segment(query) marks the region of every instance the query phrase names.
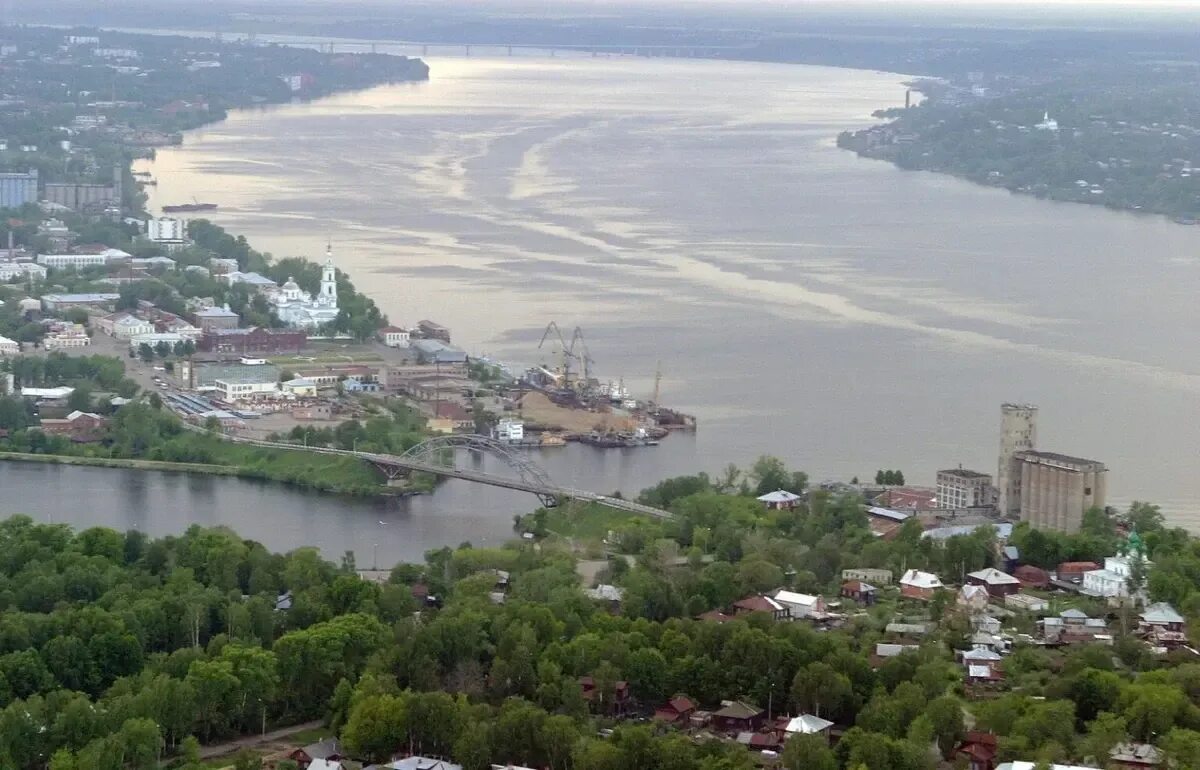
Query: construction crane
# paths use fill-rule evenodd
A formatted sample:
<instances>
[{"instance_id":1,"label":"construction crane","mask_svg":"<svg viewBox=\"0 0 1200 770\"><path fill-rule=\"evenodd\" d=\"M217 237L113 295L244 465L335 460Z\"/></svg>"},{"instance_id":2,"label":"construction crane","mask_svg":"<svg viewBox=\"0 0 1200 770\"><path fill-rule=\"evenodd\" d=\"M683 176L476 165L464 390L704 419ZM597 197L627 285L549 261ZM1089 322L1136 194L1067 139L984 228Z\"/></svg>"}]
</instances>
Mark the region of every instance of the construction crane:
<instances>
[{"instance_id":1,"label":"construction crane","mask_svg":"<svg viewBox=\"0 0 1200 770\"><path fill-rule=\"evenodd\" d=\"M537 349L541 350L553 331L558 343L558 350L559 364L555 373L561 375L564 385L568 383L570 375L570 359L572 355L568 346L556 322L552 321L547 325Z\"/></svg>"}]
</instances>

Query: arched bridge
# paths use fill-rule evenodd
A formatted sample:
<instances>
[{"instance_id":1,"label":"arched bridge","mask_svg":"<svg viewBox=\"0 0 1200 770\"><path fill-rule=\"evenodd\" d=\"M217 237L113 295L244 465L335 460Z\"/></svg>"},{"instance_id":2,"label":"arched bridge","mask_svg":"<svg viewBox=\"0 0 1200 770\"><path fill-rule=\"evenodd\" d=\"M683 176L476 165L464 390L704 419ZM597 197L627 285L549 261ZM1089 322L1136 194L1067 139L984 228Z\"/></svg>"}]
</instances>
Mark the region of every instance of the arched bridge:
<instances>
[{"instance_id":1,"label":"arched bridge","mask_svg":"<svg viewBox=\"0 0 1200 770\"><path fill-rule=\"evenodd\" d=\"M553 507L567 499L598 503L614 509L660 518L671 518L669 512L631 501L555 484L544 470L523 453L510 446L486 437L474 435L449 435L430 438L399 455L364 452L260 440L215 433L196 427L191 428L232 442L267 448L356 457L373 465L391 480L413 472L417 472L532 493L547 507ZM501 460L514 471L514 476L504 476L473 469L456 467L455 461L458 450L486 453Z\"/></svg>"}]
</instances>

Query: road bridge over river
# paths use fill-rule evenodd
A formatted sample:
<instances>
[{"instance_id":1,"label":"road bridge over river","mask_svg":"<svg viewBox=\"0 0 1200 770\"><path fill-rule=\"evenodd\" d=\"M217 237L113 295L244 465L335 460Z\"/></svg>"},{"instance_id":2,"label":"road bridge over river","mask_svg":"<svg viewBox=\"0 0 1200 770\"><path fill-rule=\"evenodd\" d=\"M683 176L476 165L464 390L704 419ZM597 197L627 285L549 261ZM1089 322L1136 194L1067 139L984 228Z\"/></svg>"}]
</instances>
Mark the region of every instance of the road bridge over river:
<instances>
[{"instance_id":1,"label":"road bridge over river","mask_svg":"<svg viewBox=\"0 0 1200 770\"><path fill-rule=\"evenodd\" d=\"M353 457L369 463L378 469L391 481L414 472L426 473L446 478L454 478L480 484L532 493L547 507L555 507L564 499L596 503L615 509L662 519L672 517L667 511L620 498L554 484L545 471L520 450L489 438L472 435L453 435L430 438L400 455L375 453L261 440L221 434L193 427L192 429L210 434L232 442L266 448ZM505 476L473 469L456 467L455 456L460 451L488 454L501 460L514 471L514 476Z\"/></svg>"}]
</instances>

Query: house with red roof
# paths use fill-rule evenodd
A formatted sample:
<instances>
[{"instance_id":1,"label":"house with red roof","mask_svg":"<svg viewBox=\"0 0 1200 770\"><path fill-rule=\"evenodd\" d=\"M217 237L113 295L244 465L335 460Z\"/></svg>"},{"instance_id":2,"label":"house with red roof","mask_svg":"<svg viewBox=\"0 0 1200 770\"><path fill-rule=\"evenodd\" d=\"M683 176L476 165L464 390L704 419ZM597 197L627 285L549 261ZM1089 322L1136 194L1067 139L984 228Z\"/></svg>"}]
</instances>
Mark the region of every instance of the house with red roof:
<instances>
[{"instance_id":1,"label":"house with red roof","mask_svg":"<svg viewBox=\"0 0 1200 770\"><path fill-rule=\"evenodd\" d=\"M970 731L955 750L955 758L962 757L966 762L967 770L995 770L997 765L998 747L998 739L994 733Z\"/></svg>"},{"instance_id":2,"label":"house with red roof","mask_svg":"<svg viewBox=\"0 0 1200 770\"><path fill-rule=\"evenodd\" d=\"M687 696L677 694L662 705L656 708L654 714L654 720L670 724L686 724L697 709L696 704Z\"/></svg>"}]
</instances>

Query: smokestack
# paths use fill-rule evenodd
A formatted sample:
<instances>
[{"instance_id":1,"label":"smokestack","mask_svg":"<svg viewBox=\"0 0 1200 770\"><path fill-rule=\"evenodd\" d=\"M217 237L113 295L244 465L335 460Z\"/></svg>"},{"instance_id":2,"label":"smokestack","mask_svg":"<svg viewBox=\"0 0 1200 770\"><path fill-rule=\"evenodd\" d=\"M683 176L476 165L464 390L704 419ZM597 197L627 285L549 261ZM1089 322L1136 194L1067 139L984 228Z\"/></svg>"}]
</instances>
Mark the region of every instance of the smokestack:
<instances>
[{"instance_id":1,"label":"smokestack","mask_svg":"<svg viewBox=\"0 0 1200 770\"><path fill-rule=\"evenodd\" d=\"M911 89L907 89L905 97L905 110L909 109L911 106Z\"/></svg>"},{"instance_id":2,"label":"smokestack","mask_svg":"<svg viewBox=\"0 0 1200 770\"><path fill-rule=\"evenodd\" d=\"M8 233L8 259L11 261L15 259L14 237L14 233L10 226Z\"/></svg>"}]
</instances>

